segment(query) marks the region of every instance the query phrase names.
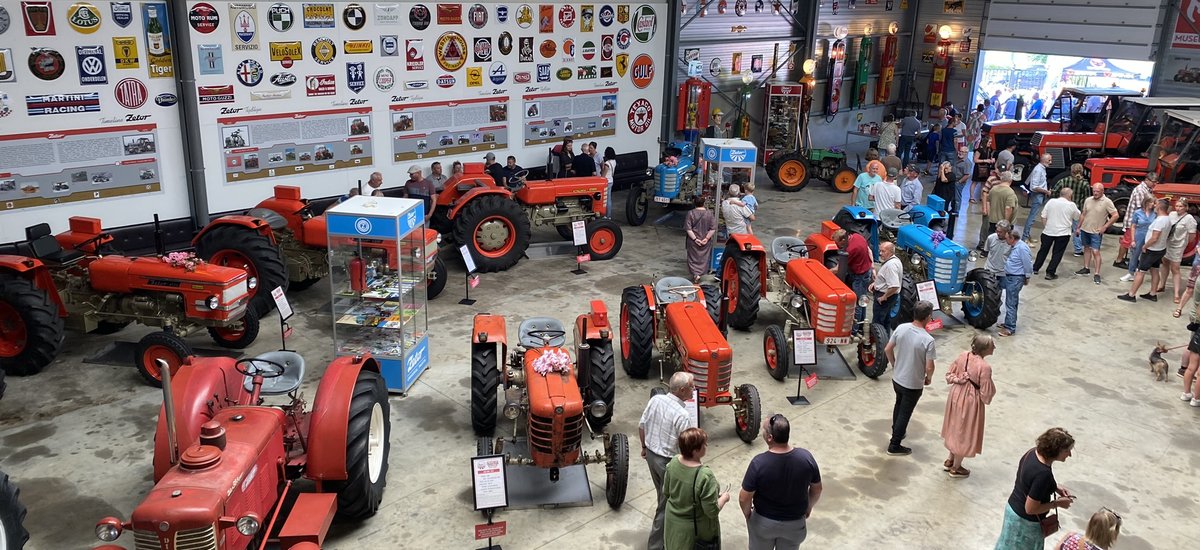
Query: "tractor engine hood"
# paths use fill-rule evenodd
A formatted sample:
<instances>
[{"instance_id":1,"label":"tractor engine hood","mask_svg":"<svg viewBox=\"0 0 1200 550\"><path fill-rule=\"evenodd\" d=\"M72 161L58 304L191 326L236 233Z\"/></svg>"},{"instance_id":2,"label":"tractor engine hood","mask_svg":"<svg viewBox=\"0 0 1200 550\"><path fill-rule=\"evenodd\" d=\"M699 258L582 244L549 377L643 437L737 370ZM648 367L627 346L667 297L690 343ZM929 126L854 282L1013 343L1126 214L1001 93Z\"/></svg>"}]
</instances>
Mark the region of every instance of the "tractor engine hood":
<instances>
[{"instance_id":1,"label":"tractor engine hood","mask_svg":"<svg viewBox=\"0 0 1200 550\"><path fill-rule=\"evenodd\" d=\"M583 413L583 399L573 371L568 373L552 372L544 376L534 371L533 362L550 350L556 350L568 353L564 348L538 348L526 350L524 361L524 367L531 414L545 418L560 416L572 417Z\"/></svg>"},{"instance_id":2,"label":"tractor engine hood","mask_svg":"<svg viewBox=\"0 0 1200 550\"><path fill-rule=\"evenodd\" d=\"M240 287L242 296L247 293L247 275L245 270L204 263L197 265L193 272L183 267L174 267L154 257L105 256L88 263L92 288L98 291L127 294L137 290L150 290L171 292L204 291L220 294L222 290ZM231 296L221 301L226 304L239 296Z\"/></svg>"},{"instance_id":3,"label":"tractor engine hood","mask_svg":"<svg viewBox=\"0 0 1200 550\"><path fill-rule=\"evenodd\" d=\"M709 315L704 304L690 301L666 304L667 323L674 344L683 358L702 364L708 364L714 361L725 363L731 360L732 349Z\"/></svg>"},{"instance_id":4,"label":"tractor engine hood","mask_svg":"<svg viewBox=\"0 0 1200 550\"><path fill-rule=\"evenodd\" d=\"M935 248L933 241L933 230L925 226L916 224L900 226L897 236L897 247L914 250L925 258L956 260L967 257L969 252L966 248L947 238L940 241Z\"/></svg>"}]
</instances>

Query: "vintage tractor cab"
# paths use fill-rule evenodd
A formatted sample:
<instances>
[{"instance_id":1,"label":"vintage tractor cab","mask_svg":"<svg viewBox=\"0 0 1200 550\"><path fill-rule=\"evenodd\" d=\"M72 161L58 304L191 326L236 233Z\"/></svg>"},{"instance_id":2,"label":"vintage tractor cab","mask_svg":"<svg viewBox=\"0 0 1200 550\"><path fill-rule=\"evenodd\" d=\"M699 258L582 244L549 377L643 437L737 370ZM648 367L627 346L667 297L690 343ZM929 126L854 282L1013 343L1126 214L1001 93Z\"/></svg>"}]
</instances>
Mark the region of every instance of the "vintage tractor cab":
<instances>
[{"instance_id":1,"label":"vintage tractor cab","mask_svg":"<svg viewBox=\"0 0 1200 550\"><path fill-rule=\"evenodd\" d=\"M720 293L714 285L696 286L686 279L678 277L664 277L654 284L626 287L622 294L621 317L621 342L622 366L627 374L635 378L647 378L651 367L653 353L656 348L661 355L659 362L661 374L663 363L694 374L699 407L733 406L736 433L745 443L753 442L758 435L761 418L761 406L757 388L749 383L733 387L732 349L718 325L721 307Z\"/></svg>"},{"instance_id":2,"label":"vintage tractor cab","mask_svg":"<svg viewBox=\"0 0 1200 550\"><path fill-rule=\"evenodd\" d=\"M155 257L134 257L103 254L112 238L102 230L99 218L71 217L69 231L51 236L49 224L43 223L26 228L27 240L0 249L0 365L10 374L36 374L55 359L61 347L65 329L109 335L134 322L164 329L142 337L134 360L139 371L150 384L158 384L161 376L155 359L163 359L175 369L193 352L184 338L204 329L222 347L242 349L254 341L259 331L259 314L248 307L249 293L259 282L242 269L208 264L185 252Z\"/></svg>"},{"instance_id":3,"label":"vintage tractor cab","mask_svg":"<svg viewBox=\"0 0 1200 550\"><path fill-rule=\"evenodd\" d=\"M338 357L324 370L311 412L298 390L305 373L304 358L293 352L279 351L252 358L189 358L176 374L164 378L164 397L154 441L154 486L127 521L108 516L97 523L96 536L109 544L131 529L138 550L201 548L227 550L258 549L265 541L277 541L281 549L316 549L322 544L333 517L360 521L377 513L386 483L390 445L390 420L386 386L376 363L369 355ZM302 477L316 482L317 493L299 492L292 482ZM285 397L284 404L264 404L267 397ZM102 545L95 550L119 550L121 546Z\"/></svg>"},{"instance_id":4,"label":"vintage tractor cab","mask_svg":"<svg viewBox=\"0 0 1200 550\"><path fill-rule=\"evenodd\" d=\"M895 227L895 251L905 268L901 289L898 316L892 320L892 326L912 320L912 309L918 299L916 283L932 279L939 301L933 306L947 314L951 314L951 303L961 303L963 316L969 325L981 330L991 327L999 318L1001 303L1001 292L997 278L983 267L967 271L968 262L975 260L974 252L946 238L941 232L917 223L908 223Z\"/></svg>"},{"instance_id":5,"label":"vintage tractor cab","mask_svg":"<svg viewBox=\"0 0 1200 550\"><path fill-rule=\"evenodd\" d=\"M527 172L523 171L512 177L516 192L499 184L485 172L483 163L464 163L464 173L450 178L438 196L430 225L457 243L467 245L479 270L485 273L508 269L522 257L529 246L532 226L541 225L554 227L562 238L570 239L572 235L572 222L582 220L586 222L587 242L592 260L609 260L619 252L623 236L619 226L606 217L607 180L598 176L561 178L553 180L526 180Z\"/></svg>"},{"instance_id":6,"label":"vintage tractor cab","mask_svg":"<svg viewBox=\"0 0 1200 550\"><path fill-rule=\"evenodd\" d=\"M557 482L560 468L573 465L603 463L606 470L606 499L611 507L618 508L625 500L629 462L629 444L626 434L610 434L605 430L612 418L615 392L615 372L611 328L604 302L595 299L589 312L578 316L573 327L575 360L567 348L565 327L557 318L539 317L526 319L519 325L517 346L509 353L505 319L500 315L478 314L474 317L472 336L472 424L477 437L478 455L505 454L509 464L546 468L551 481ZM504 395L503 415L514 422L512 438L493 437L496 428L498 392ZM584 434L603 440L603 451L590 454L582 449ZM523 427L528 456L523 458L517 451L517 433Z\"/></svg>"},{"instance_id":7,"label":"vintage tractor cab","mask_svg":"<svg viewBox=\"0 0 1200 550\"><path fill-rule=\"evenodd\" d=\"M0 550L21 550L29 538L29 534L24 527L23 523L27 512L25 507L19 500L20 490L5 472L0 471Z\"/></svg>"},{"instance_id":8,"label":"vintage tractor cab","mask_svg":"<svg viewBox=\"0 0 1200 550\"><path fill-rule=\"evenodd\" d=\"M696 161L695 147L694 143L683 141L672 141L667 144L656 167L647 171L647 175L652 178L632 187L627 195L626 212L627 223L632 226L640 226L646 221L651 201L672 208L691 209L695 195L704 193L699 178L699 168Z\"/></svg>"}]
</instances>

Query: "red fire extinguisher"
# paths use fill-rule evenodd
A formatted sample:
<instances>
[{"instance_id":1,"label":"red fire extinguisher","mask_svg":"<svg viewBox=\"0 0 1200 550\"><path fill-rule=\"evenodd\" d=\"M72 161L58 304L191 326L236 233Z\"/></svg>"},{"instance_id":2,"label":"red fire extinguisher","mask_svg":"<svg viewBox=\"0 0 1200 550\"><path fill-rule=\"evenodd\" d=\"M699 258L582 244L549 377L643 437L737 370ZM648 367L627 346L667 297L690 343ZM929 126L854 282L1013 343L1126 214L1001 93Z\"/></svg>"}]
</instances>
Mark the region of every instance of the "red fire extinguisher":
<instances>
[{"instance_id":1,"label":"red fire extinguisher","mask_svg":"<svg viewBox=\"0 0 1200 550\"><path fill-rule=\"evenodd\" d=\"M349 261L349 269L350 284L352 291L359 293L366 291L366 275L364 262L358 255Z\"/></svg>"}]
</instances>

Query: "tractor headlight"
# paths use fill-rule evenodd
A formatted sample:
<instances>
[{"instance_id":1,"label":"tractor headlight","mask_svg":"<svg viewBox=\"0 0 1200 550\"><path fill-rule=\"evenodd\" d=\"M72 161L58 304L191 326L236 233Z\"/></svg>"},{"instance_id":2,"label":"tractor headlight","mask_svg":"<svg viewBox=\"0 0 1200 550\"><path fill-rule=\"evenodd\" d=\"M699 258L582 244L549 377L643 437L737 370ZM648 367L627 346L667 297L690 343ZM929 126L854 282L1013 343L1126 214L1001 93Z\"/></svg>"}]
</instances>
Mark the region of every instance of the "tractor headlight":
<instances>
[{"instance_id":1,"label":"tractor headlight","mask_svg":"<svg viewBox=\"0 0 1200 550\"><path fill-rule=\"evenodd\" d=\"M608 411L608 405L602 400L595 400L589 407L589 413L593 416L599 418L604 416Z\"/></svg>"},{"instance_id":2,"label":"tractor headlight","mask_svg":"<svg viewBox=\"0 0 1200 550\"><path fill-rule=\"evenodd\" d=\"M971 250L968 254L967 258L969 262L974 262L978 260L978 255L975 250Z\"/></svg>"},{"instance_id":3,"label":"tractor headlight","mask_svg":"<svg viewBox=\"0 0 1200 550\"><path fill-rule=\"evenodd\" d=\"M217 296L213 295L214 296L209 296L206 300L206 305L210 310L214 310L218 309L220 305L220 301Z\"/></svg>"},{"instance_id":4,"label":"tractor headlight","mask_svg":"<svg viewBox=\"0 0 1200 550\"><path fill-rule=\"evenodd\" d=\"M258 282L256 277L249 277L247 280L247 287L250 289L255 289L257 286Z\"/></svg>"},{"instance_id":5,"label":"tractor headlight","mask_svg":"<svg viewBox=\"0 0 1200 550\"><path fill-rule=\"evenodd\" d=\"M803 305L803 299L798 295L793 295L790 301L791 307L795 309L800 309Z\"/></svg>"},{"instance_id":6,"label":"tractor headlight","mask_svg":"<svg viewBox=\"0 0 1200 550\"><path fill-rule=\"evenodd\" d=\"M871 296L864 293L863 295L859 296L858 300L857 305L864 308L871 305Z\"/></svg>"},{"instance_id":7,"label":"tractor headlight","mask_svg":"<svg viewBox=\"0 0 1200 550\"><path fill-rule=\"evenodd\" d=\"M910 259L911 263L915 266L919 266L921 263L922 259L921 257L917 255L913 255Z\"/></svg>"},{"instance_id":8,"label":"tractor headlight","mask_svg":"<svg viewBox=\"0 0 1200 550\"><path fill-rule=\"evenodd\" d=\"M260 527L260 523L257 517L252 514L248 514L239 518L236 523L236 527L239 533L246 536L249 536L257 533Z\"/></svg>"},{"instance_id":9,"label":"tractor headlight","mask_svg":"<svg viewBox=\"0 0 1200 550\"><path fill-rule=\"evenodd\" d=\"M119 538L123 530L121 521L113 517L106 517L96 524L95 533L98 539L105 542L113 542Z\"/></svg>"}]
</instances>

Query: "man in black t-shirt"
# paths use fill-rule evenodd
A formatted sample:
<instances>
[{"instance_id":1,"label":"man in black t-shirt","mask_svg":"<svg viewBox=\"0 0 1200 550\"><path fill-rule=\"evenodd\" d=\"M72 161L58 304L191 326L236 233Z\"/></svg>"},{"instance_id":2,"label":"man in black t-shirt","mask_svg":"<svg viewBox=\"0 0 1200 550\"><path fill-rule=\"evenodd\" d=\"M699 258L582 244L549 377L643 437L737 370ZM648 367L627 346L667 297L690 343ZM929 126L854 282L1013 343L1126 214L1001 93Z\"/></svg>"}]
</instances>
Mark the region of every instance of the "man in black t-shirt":
<instances>
[{"instance_id":1,"label":"man in black t-shirt","mask_svg":"<svg viewBox=\"0 0 1200 550\"><path fill-rule=\"evenodd\" d=\"M739 497L740 507L747 520L749 539L748 550L773 550L796 549L807 537L806 521L821 496L822 487L819 469L812 454L807 450L789 445L790 424L787 418L779 413L763 421L762 433L769 450L753 458L744 477Z\"/></svg>"},{"instance_id":2,"label":"man in black t-shirt","mask_svg":"<svg viewBox=\"0 0 1200 550\"><path fill-rule=\"evenodd\" d=\"M489 174L493 178L497 185L502 186L506 184L507 174L502 165L496 161L495 153L489 152L485 156L485 172Z\"/></svg>"},{"instance_id":3,"label":"man in black t-shirt","mask_svg":"<svg viewBox=\"0 0 1200 550\"><path fill-rule=\"evenodd\" d=\"M594 160L587 152L585 146L585 151L575 156L572 163L573 169L573 176L578 177L591 176L595 175L595 165Z\"/></svg>"}]
</instances>

